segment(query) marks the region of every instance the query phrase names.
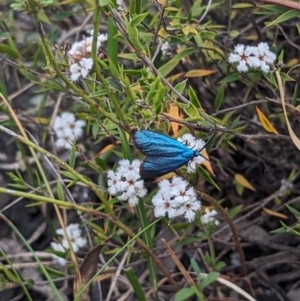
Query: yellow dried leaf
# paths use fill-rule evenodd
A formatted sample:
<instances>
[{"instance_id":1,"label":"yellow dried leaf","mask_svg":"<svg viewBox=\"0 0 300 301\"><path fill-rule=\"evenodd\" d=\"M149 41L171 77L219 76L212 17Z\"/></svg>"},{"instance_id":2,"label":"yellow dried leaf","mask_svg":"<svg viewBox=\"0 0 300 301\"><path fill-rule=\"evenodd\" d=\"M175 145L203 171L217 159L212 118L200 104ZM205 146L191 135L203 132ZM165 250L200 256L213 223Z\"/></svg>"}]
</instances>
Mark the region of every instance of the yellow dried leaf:
<instances>
[{"instance_id":1,"label":"yellow dried leaf","mask_svg":"<svg viewBox=\"0 0 300 301\"><path fill-rule=\"evenodd\" d=\"M169 77L168 78L169 82L172 83L185 74L183 73L185 72L179 72L181 73L177 73Z\"/></svg>"},{"instance_id":2,"label":"yellow dried leaf","mask_svg":"<svg viewBox=\"0 0 300 301\"><path fill-rule=\"evenodd\" d=\"M177 119L181 119L179 115L179 110L178 106L174 103L171 103L170 106L170 110L169 115L174 118ZM179 125L177 122L173 122L172 120L171 124L172 130L176 138L178 137L178 133Z\"/></svg>"},{"instance_id":3,"label":"yellow dried leaf","mask_svg":"<svg viewBox=\"0 0 300 301\"><path fill-rule=\"evenodd\" d=\"M164 179L170 179L175 176L176 176L176 173L175 172L171 172L169 173L164 175L157 178L154 182L155 183L156 183Z\"/></svg>"},{"instance_id":4,"label":"yellow dried leaf","mask_svg":"<svg viewBox=\"0 0 300 301\"><path fill-rule=\"evenodd\" d=\"M187 25L183 27L182 28L182 33L183 31L184 35L188 35L189 33L198 34L197 30L192 26L191 25Z\"/></svg>"},{"instance_id":5,"label":"yellow dried leaf","mask_svg":"<svg viewBox=\"0 0 300 301\"><path fill-rule=\"evenodd\" d=\"M271 210L267 208L263 208L264 211L269 215L277 217L283 219L288 219L288 216L284 214Z\"/></svg>"},{"instance_id":6,"label":"yellow dried leaf","mask_svg":"<svg viewBox=\"0 0 300 301\"><path fill-rule=\"evenodd\" d=\"M100 156L111 150L114 146L113 144L110 144L108 145L101 150L97 155L98 156Z\"/></svg>"},{"instance_id":7,"label":"yellow dried leaf","mask_svg":"<svg viewBox=\"0 0 300 301\"><path fill-rule=\"evenodd\" d=\"M257 106L256 109L256 110L260 121L264 129L269 132L276 134L278 134L277 130L276 130L267 118Z\"/></svg>"},{"instance_id":8,"label":"yellow dried leaf","mask_svg":"<svg viewBox=\"0 0 300 301\"><path fill-rule=\"evenodd\" d=\"M212 70L198 69L194 69L196 70L191 70L185 73L185 77L201 77L208 76L208 75L216 73L216 70Z\"/></svg>"},{"instance_id":9,"label":"yellow dried leaf","mask_svg":"<svg viewBox=\"0 0 300 301\"><path fill-rule=\"evenodd\" d=\"M256 190L253 186L243 175L239 174L235 174L234 178L237 183L244 187L249 189L253 191L257 191Z\"/></svg>"},{"instance_id":10,"label":"yellow dried leaf","mask_svg":"<svg viewBox=\"0 0 300 301\"><path fill-rule=\"evenodd\" d=\"M157 3L162 6L166 6L167 2L166 0L156 0Z\"/></svg>"},{"instance_id":11,"label":"yellow dried leaf","mask_svg":"<svg viewBox=\"0 0 300 301\"><path fill-rule=\"evenodd\" d=\"M34 119L36 123L43 125L49 125L50 120L48 119L50 118L36 117Z\"/></svg>"},{"instance_id":12,"label":"yellow dried leaf","mask_svg":"<svg viewBox=\"0 0 300 301\"><path fill-rule=\"evenodd\" d=\"M206 150L207 149L205 149L201 151L201 155L208 160L205 160L203 164L210 173L215 176L214 171L213 171L211 163L210 163L208 154Z\"/></svg>"}]
</instances>

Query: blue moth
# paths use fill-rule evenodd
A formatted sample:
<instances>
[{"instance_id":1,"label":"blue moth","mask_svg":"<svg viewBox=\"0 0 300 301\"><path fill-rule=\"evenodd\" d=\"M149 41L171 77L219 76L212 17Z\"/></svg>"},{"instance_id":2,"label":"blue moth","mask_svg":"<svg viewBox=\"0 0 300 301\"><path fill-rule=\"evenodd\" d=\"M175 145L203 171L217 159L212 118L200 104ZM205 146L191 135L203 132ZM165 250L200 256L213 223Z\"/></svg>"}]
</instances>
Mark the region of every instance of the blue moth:
<instances>
[{"instance_id":1,"label":"blue moth","mask_svg":"<svg viewBox=\"0 0 300 301\"><path fill-rule=\"evenodd\" d=\"M135 130L137 129L131 131L132 138L135 145L146 157L143 161L140 167L140 175L142 179L154 178L168 173L186 164L194 158L200 156L200 152L197 150L193 150L183 143L161 133L149 130Z\"/></svg>"}]
</instances>

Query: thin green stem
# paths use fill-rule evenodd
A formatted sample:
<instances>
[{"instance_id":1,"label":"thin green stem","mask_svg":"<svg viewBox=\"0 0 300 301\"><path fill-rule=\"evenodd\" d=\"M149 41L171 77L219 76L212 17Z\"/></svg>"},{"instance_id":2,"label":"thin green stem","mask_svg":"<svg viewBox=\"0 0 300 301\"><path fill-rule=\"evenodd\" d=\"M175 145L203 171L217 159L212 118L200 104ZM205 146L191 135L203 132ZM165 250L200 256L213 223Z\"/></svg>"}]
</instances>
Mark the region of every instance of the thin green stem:
<instances>
[{"instance_id":1,"label":"thin green stem","mask_svg":"<svg viewBox=\"0 0 300 301\"><path fill-rule=\"evenodd\" d=\"M0 187L0 193L21 197L39 202L43 202L53 204L59 206L60 208L71 209L83 212L97 217L102 219L109 220L116 225L127 234L131 238L139 236L124 224L114 215L109 215L98 211L92 208L79 205L56 199L34 194ZM177 291L177 285L171 276L169 272L162 263L157 257L143 240L139 238L136 238L136 242L151 256L158 267L164 274L168 280L174 287ZM2 216L1 212L0 216Z\"/></svg>"},{"instance_id":2,"label":"thin green stem","mask_svg":"<svg viewBox=\"0 0 300 301\"><path fill-rule=\"evenodd\" d=\"M2 214L0 214L0 218L4 221L5 221L7 225L11 227L11 228L16 234L23 243L31 253L35 259L39 266L41 270L45 276L49 283L52 290L58 298L60 301L64 301L64 299L55 285L51 277L47 271L45 267L38 257L35 252L27 241L20 232L15 225Z\"/></svg>"},{"instance_id":3,"label":"thin green stem","mask_svg":"<svg viewBox=\"0 0 300 301\"><path fill-rule=\"evenodd\" d=\"M70 172L73 176L92 190L103 203L110 214L114 215L114 213L111 207L101 192L101 191L98 186L97 186L87 178L82 175L79 173L65 162L59 159L58 157L47 151L41 147L30 141L22 136L19 135L5 127L1 125L0 126L0 131L2 131L20 141L25 144L29 147L48 157L50 160L58 164L61 168Z\"/></svg>"},{"instance_id":4,"label":"thin green stem","mask_svg":"<svg viewBox=\"0 0 300 301\"><path fill-rule=\"evenodd\" d=\"M222 215L227 222L231 230L233 239L235 243L236 248L240 258L242 274L243 276L247 275L247 272L245 259L243 251L241 246L239 240L236 229L232 221L228 215L226 211L215 199L204 193L199 191L197 191L198 196L212 205L213 205L216 210Z\"/></svg>"},{"instance_id":5,"label":"thin green stem","mask_svg":"<svg viewBox=\"0 0 300 301\"><path fill-rule=\"evenodd\" d=\"M42 26L35 16L34 16L36 22L38 26L38 29L41 39L45 52L46 55L51 63L52 66L56 73L66 85L67 87L71 89L80 97L87 103L105 117L107 118L116 124L120 125L121 127L119 120L115 118L114 114L106 112L103 108L102 108L94 101L82 90L79 88L66 77L61 71L57 63L46 38L43 32Z\"/></svg>"},{"instance_id":6,"label":"thin green stem","mask_svg":"<svg viewBox=\"0 0 300 301\"><path fill-rule=\"evenodd\" d=\"M105 77L101 74L100 66L97 62L98 58L97 54L98 56L97 50L98 52L97 43L98 32L97 30L99 27L100 22L101 10L98 0L95 0L95 7L93 19L93 29L94 27L92 46L92 53L91 53L94 64L94 68L96 73L97 79L99 79L107 93L109 101L112 102L114 110L121 121L124 123L123 113L118 100L117 100L115 96L112 92L109 86L106 81ZM109 37L110 40L114 37Z\"/></svg>"}]
</instances>

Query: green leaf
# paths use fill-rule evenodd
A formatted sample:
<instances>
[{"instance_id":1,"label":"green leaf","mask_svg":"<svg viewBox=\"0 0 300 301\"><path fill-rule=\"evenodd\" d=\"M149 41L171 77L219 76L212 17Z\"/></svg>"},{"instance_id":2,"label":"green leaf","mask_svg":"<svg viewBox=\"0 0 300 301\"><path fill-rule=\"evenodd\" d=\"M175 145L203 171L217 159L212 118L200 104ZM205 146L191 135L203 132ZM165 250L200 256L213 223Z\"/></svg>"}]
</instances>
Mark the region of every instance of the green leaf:
<instances>
[{"instance_id":1,"label":"green leaf","mask_svg":"<svg viewBox=\"0 0 300 301\"><path fill-rule=\"evenodd\" d=\"M201 272L201 270L199 266L197 261L193 258L191 258L191 266L193 270L196 274L200 274Z\"/></svg>"},{"instance_id":2,"label":"green leaf","mask_svg":"<svg viewBox=\"0 0 300 301\"><path fill-rule=\"evenodd\" d=\"M189 99L192 105L196 108L202 110L202 107L198 98L193 88L190 85L189 90Z\"/></svg>"},{"instance_id":3,"label":"green leaf","mask_svg":"<svg viewBox=\"0 0 300 301\"><path fill-rule=\"evenodd\" d=\"M228 214L230 218L233 218L240 213L244 206L242 205L238 205L233 208L228 210Z\"/></svg>"},{"instance_id":4,"label":"green leaf","mask_svg":"<svg viewBox=\"0 0 300 301\"><path fill-rule=\"evenodd\" d=\"M69 167L70 165L73 169L74 168L76 160L76 150L73 144L70 154L69 159Z\"/></svg>"},{"instance_id":5,"label":"green leaf","mask_svg":"<svg viewBox=\"0 0 300 301\"><path fill-rule=\"evenodd\" d=\"M5 53L11 57L15 59L17 59L21 56L19 56L19 52L14 49L10 46L2 44L0 44L0 53Z\"/></svg>"},{"instance_id":6,"label":"green leaf","mask_svg":"<svg viewBox=\"0 0 300 301\"><path fill-rule=\"evenodd\" d=\"M218 271L225 267L226 267L226 263L222 261L218 262L217 262L214 267L214 269Z\"/></svg>"},{"instance_id":7,"label":"green leaf","mask_svg":"<svg viewBox=\"0 0 300 301\"><path fill-rule=\"evenodd\" d=\"M154 81L153 80L150 86L149 92L148 92L146 97L146 101L151 103L151 102L153 98L156 94L161 82L161 80L160 76L157 76Z\"/></svg>"},{"instance_id":8,"label":"green leaf","mask_svg":"<svg viewBox=\"0 0 300 301\"><path fill-rule=\"evenodd\" d=\"M295 79L291 78L288 74L281 72L280 71L280 76L283 82L284 81L295 81Z\"/></svg>"},{"instance_id":9,"label":"green leaf","mask_svg":"<svg viewBox=\"0 0 300 301\"><path fill-rule=\"evenodd\" d=\"M241 79L241 75L239 73L235 72L231 74L230 75L225 77L225 78L220 81L220 84L223 85L233 82L237 81Z\"/></svg>"},{"instance_id":10,"label":"green leaf","mask_svg":"<svg viewBox=\"0 0 300 301\"><path fill-rule=\"evenodd\" d=\"M102 89L98 90L97 90L92 93L89 94L89 97L94 98L106 96L107 94L106 90Z\"/></svg>"},{"instance_id":11,"label":"green leaf","mask_svg":"<svg viewBox=\"0 0 300 301\"><path fill-rule=\"evenodd\" d=\"M109 67L111 72L114 77L119 78L119 73L118 46L118 40L114 38L117 33L117 30L114 23L110 17L108 19L108 39L107 44L109 63Z\"/></svg>"},{"instance_id":12,"label":"green leaf","mask_svg":"<svg viewBox=\"0 0 300 301\"><path fill-rule=\"evenodd\" d=\"M141 285L137 276L136 275L135 270L134 272L133 268L130 268L124 271L128 279L131 284L135 294L135 298L140 301L147 301L147 299L145 295L144 290Z\"/></svg>"},{"instance_id":13,"label":"green leaf","mask_svg":"<svg viewBox=\"0 0 300 301\"><path fill-rule=\"evenodd\" d=\"M143 20L147 17L148 13L148 12L141 14L136 16L131 20L130 25L134 28L142 22L143 22Z\"/></svg>"},{"instance_id":14,"label":"green leaf","mask_svg":"<svg viewBox=\"0 0 300 301\"><path fill-rule=\"evenodd\" d=\"M264 74L264 76L274 87L278 88L276 79L275 78L273 73L267 73L269 74Z\"/></svg>"},{"instance_id":15,"label":"green leaf","mask_svg":"<svg viewBox=\"0 0 300 301\"><path fill-rule=\"evenodd\" d=\"M177 66L180 60L193 53L197 50L193 48L188 48L186 49L185 49L178 54L173 57L168 63L159 68L160 73L165 77L166 76Z\"/></svg>"},{"instance_id":16,"label":"green leaf","mask_svg":"<svg viewBox=\"0 0 300 301\"><path fill-rule=\"evenodd\" d=\"M126 134L122 128L118 127L120 137L122 148L122 152L124 156L124 158L130 160L128 161L132 162L133 158L131 150L129 146L129 143L127 139Z\"/></svg>"},{"instance_id":17,"label":"green leaf","mask_svg":"<svg viewBox=\"0 0 300 301\"><path fill-rule=\"evenodd\" d=\"M144 241L151 251L153 248L153 234L154 236L152 229L155 230L155 227L149 227L149 224L146 211L144 202L141 199L136 207L136 208L142 229L148 229L143 232L142 236ZM155 292L157 289L157 274L156 265L152 257L148 256L147 259L147 265L151 286L154 290Z\"/></svg>"},{"instance_id":18,"label":"green leaf","mask_svg":"<svg viewBox=\"0 0 300 301\"><path fill-rule=\"evenodd\" d=\"M176 67L180 61L181 60L170 60L169 62L165 64L161 67L159 69L161 75L165 77L173 71Z\"/></svg>"},{"instance_id":19,"label":"green leaf","mask_svg":"<svg viewBox=\"0 0 300 301\"><path fill-rule=\"evenodd\" d=\"M216 110L217 111L218 111L222 104L224 97L225 90L225 86L223 85L222 84L216 96L215 103L214 101L214 106Z\"/></svg>"},{"instance_id":20,"label":"green leaf","mask_svg":"<svg viewBox=\"0 0 300 301\"><path fill-rule=\"evenodd\" d=\"M290 10L282 14L277 18L271 22L266 22L266 27L268 27L279 24L283 22L298 16L299 15L299 11L295 10Z\"/></svg>"},{"instance_id":21,"label":"green leaf","mask_svg":"<svg viewBox=\"0 0 300 301\"><path fill-rule=\"evenodd\" d=\"M61 181L57 181L56 190L57 188L57 195L59 200L64 200L64 194L62 186L60 182Z\"/></svg>"},{"instance_id":22,"label":"green leaf","mask_svg":"<svg viewBox=\"0 0 300 301\"><path fill-rule=\"evenodd\" d=\"M155 94L154 95L154 99L152 100L153 104L153 107L156 114L160 114L162 112L163 108L163 99L164 97L167 93L167 91L165 87L162 83L159 83L159 87Z\"/></svg>"},{"instance_id":23,"label":"green leaf","mask_svg":"<svg viewBox=\"0 0 300 301\"><path fill-rule=\"evenodd\" d=\"M78 178L68 171L61 171L61 175L62 174L68 178L75 181L78 181Z\"/></svg>"},{"instance_id":24,"label":"green leaf","mask_svg":"<svg viewBox=\"0 0 300 301\"><path fill-rule=\"evenodd\" d=\"M187 83L187 79L185 80L184 80L179 83L175 86L175 90L176 90L181 94L183 94L185 88Z\"/></svg>"},{"instance_id":25,"label":"green leaf","mask_svg":"<svg viewBox=\"0 0 300 301\"><path fill-rule=\"evenodd\" d=\"M187 300L192 296L195 294L196 294L196 289L193 287L186 287L188 288L184 288L178 291L175 296L175 301L183 301Z\"/></svg>"},{"instance_id":26,"label":"green leaf","mask_svg":"<svg viewBox=\"0 0 300 301\"><path fill-rule=\"evenodd\" d=\"M287 204L285 206L287 207L290 212L294 215L297 220L300 220L300 212L295 209Z\"/></svg>"},{"instance_id":27,"label":"green leaf","mask_svg":"<svg viewBox=\"0 0 300 301\"><path fill-rule=\"evenodd\" d=\"M108 6L110 4L110 0L99 0L99 6L102 7Z\"/></svg>"},{"instance_id":28,"label":"green leaf","mask_svg":"<svg viewBox=\"0 0 300 301\"><path fill-rule=\"evenodd\" d=\"M132 27L128 21L126 21L126 24L128 35L130 39L130 41L135 49L139 52L144 52L144 48L142 44L140 42L139 34L137 29Z\"/></svg>"},{"instance_id":29,"label":"green leaf","mask_svg":"<svg viewBox=\"0 0 300 301\"><path fill-rule=\"evenodd\" d=\"M201 167L203 166L199 166L197 169L198 174L199 174L208 182L216 188L221 191L221 189L219 187L211 177L207 171L203 168Z\"/></svg>"},{"instance_id":30,"label":"green leaf","mask_svg":"<svg viewBox=\"0 0 300 301\"><path fill-rule=\"evenodd\" d=\"M200 286L202 290L209 285L214 282L215 282L218 277L219 277L220 273L218 272L213 272L209 273L205 278L204 277L200 283Z\"/></svg>"},{"instance_id":31,"label":"green leaf","mask_svg":"<svg viewBox=\"0 0 300 301\"><path fill-rule=\"evenodd\" d=\"M187 104L177 103L178 106L183 109L186 114L191 118L196 119L199 121L200 120L200 116L198 111L196 107L190 102L187 106Z\"/></svg>"}]
</instances>

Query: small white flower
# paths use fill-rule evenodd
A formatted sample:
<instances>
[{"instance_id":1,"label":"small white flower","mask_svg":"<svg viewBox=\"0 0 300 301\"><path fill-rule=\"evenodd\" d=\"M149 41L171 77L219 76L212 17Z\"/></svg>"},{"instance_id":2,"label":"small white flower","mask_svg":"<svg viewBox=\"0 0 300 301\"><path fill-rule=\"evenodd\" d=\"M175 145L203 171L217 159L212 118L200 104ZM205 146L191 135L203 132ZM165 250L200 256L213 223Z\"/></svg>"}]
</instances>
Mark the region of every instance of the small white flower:
<instances>
[{"instance_id":1,"label":"small white flower","mask_svg":"<svg viewBox=\"0 0 300 301\"><path fill-rule=\"evenodd\" d=\"M204 213L201 217L201 220L203 224L207 224L211 223L217 226L219 223L219 221L215 219L215 217L213 216L217 215L217 211L216 210L212 210L210 211L207 207L205 210L205 215Z\"/></svg>"},{"instance_id":2,"label":"small white flower","mask_svg":"<svg viewBox=\"0 0 300 301\"><path fill-rule=\"evenodd\" d=\"M70 66L70 74L71 72L70 78L72 81L76 81L81 77L86 78L92 68L93 64L93 59L91 58L83 58L78 62L80 63L75 63Z\"/></svg>"},{"instance_id":3,"label":"small white flower","mask_svg":"<svg viewBox=\"0 0 300 301\"><path fill-rule=\"evenodd\" d=\"M58 138L55 142L55 144L58 149L63 148L68 149L68 150L72 149L72 139L69 138L71 137L65 136L64 137Z\"/></svg>"},{"instance_id":4,"label":"small white flower","mask_svg":"<svg viewBox=\"0 0 300 301\"><path fill-rule=\"evenodd\" d=\"M83 132L82 126L83 127L84 127L86 123L82 120L76 120L74 114L69 112L65 112L58 116L54 119L53 128L57 137L57 139L55 143L57 148L60 148L71 149L72 147L73 142L80 138L82 136Z\"/></svg>"},{"instance_id":5,"label":"small white flower","mask_svg":"<svg viewBox=\"0 0 300 301\"><path fill-rule=\"evenodd\" d=\"M71 73L70 77L71 81L76 81L80 78L81 74L81 68L78 63L75 63L70 66L70 73Z\"/></svg>"},{"instance_id":6,"label":"small white flower","mask_svg":"<svg viewBox=\"0 0 300 301\"><path fill-rule=\"evenodd\" d=\"M190 148L194 150L201 151L204 149L205 143L202 139L197 139L192 135L188 133L186 134L185 134L181 137L177 139L179 141L185 144ZM195 157L188 163L187 172L190 173L194 172L196 169L196 165L198 164L200 165L204 163L205 159L201 154L199 156Z\"/></svg>"},{"instance_id":7,"label":"small white flower","mask_svg":"<svg viewBox=\"0 0 300 301\"><path fill-rule=\"evenodd\" d=\"M191 198L190 200L186 201L182 207L183 208L185 209L183 214L186 219L188 222L192 222L195 218L195 212L199 210L201 207L201 203L196 199L198 198Z\"/></svg>"},{"instance_id":8,"label":"small white flower","mask_svg":"<svg viewBox=\"0 0 300 301\"><path fill-rule=\"evenodd\" d=\"M124 201L128 201L131 206L135 206L138 202L139 198L143 197L147 194L147 190L144 186L144 182L141 178L140 180L139 169L141 161L136 159L130 164L129 160L124 159L119 162L116 172L108 171L107 176L108 192L112 195L116 195L118 199Z\"/></svg>"},{"instance_id":9,"label":"small white flower","mask_svg":"<svg viewBox=\"0 0 300 301\"><path fill-rule=\"evenodd\" d=\"M292 189L293 189L294 185L293 185L292 181L291 181L287 179L283 179L282 178L281 183L280 191L287 192Z\"/></svg>"},{"instance_id":10,"label":"small white flower","mask_svg":"<svg viewBox=\"0 0 300 301\"><path fill-rule=\"evenodd\" d=\"M66 251L62 245L58 243L52 242L50 244L51 249L53 249L55 251L65 253L63 252L67 252ZM66 262L65 258L63 258L55 254L52 254L53 261L56 262L62 266L63 266L67 263Z\"/></svg>"},{"instance_id":11,"label":"small white flower","mask_svg":"<svg viewBox=\"0 0 300 301\"><path fill-rule=\"evenodd\" d=\"M81 232L82 232L79 226L79 224L71 224L66 227L65 231L67 232L72 248L75 253L78 252L79 249L83 247L87 244L87 240L81 236ZM54 251L65 252L69 249L69 245L67 240L65 236L65 233L63 229L57 229L55 233L61 236L61 238L60 243L52 242L51 242L50 246ZM65 259L57 256L58 255L53 254L53 258L61 265L65 265Z\"/></svg>"},{"instance_id":12,"label":"small white flower","mask_svg":"<svg viewBox=\"0 0 300 301\"><path fill-rule=\"evenodd\" d=\"M106 34L99 34L97 38L97 39L100 43L103 42L107 41L108 37L109 36L105 33Z\"/></svg>"},{"instance_id":13,"label":"small white flower","mask_svg":"<svg viewBox=\"0 0 300 301\"><path fill-rule=\"evenodd\" d=\"M229 55L228 62L232 63L236 62L240 64L237 65L237 70L240 72L245 72L249 70L249 65L248 61L250 57L253 53L253 46L246 46L242 44L237 44L234 49L234 53L232 53Z\"/></svg>"},{"instance_id":14,"label":"small white flower","mask_svg":"<svg viewBox=\"0 0 300 301\"><path fill-rule=\"evenodd\" d=\"M189 183L181 178L176 176L169 181L164 179L158 183L159 189L155 196L152 199L152 203L154 206L154 213L155 217L162 217L166 215L170 218L174 218L178 216L184 216L186 220L190 222L195 219L195 214L201 207L201 203L198 199L196 194L193 188L189 187Z\"/></svg>"}]
</instances>

